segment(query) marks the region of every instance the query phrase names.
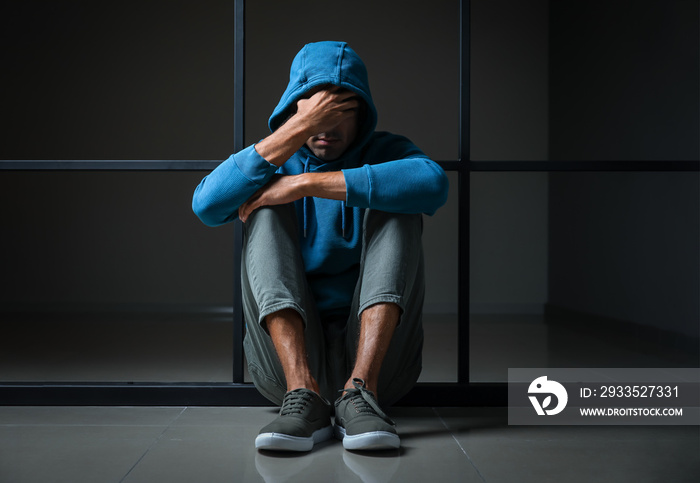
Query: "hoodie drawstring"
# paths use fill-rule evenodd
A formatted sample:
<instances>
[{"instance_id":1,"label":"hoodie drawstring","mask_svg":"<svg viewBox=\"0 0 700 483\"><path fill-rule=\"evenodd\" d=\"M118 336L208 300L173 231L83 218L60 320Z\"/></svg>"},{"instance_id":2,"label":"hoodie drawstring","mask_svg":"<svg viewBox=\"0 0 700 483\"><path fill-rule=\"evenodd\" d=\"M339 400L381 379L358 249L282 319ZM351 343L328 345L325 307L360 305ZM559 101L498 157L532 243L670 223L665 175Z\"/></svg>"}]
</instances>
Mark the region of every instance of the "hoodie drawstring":
<instances>
[{"instance_id":1,"label":"hoodie drawstring","mask_svg":"<svg viewBox=\"0 0 700 483\"><path fill-rule=\"evenodd\" d=\"M342 237L345 238L346 228L346 206L345 201L341 201L341 213L342 233Z\"/></svg>"},{"instance_id":2,"label":"hoodie drawstring","mask_svg":"<svg viewBox=\"0 0 700 483\"><path fill-rule=\"evenodd\" d=\"M307 211L308 207L307 201L307 197L303 197L303 235L305 239L307 236L308 216ZM309 163L310 159L307 155L304 165L304 173L309 173Z\"/></svg>"},{"instance_id":3,"label":"hoodie drawstring","mask_svg":"<svg viewBox=\"0 0 700 483\"><path fill-rule=\"evenodd\" d=\"M303 197L303 237L307 239L308 217L308 197ZM342 233L342 237L345 238L346 236L347 219L346 214L346 205L345 201L341 201L341 215ZM304 163L304 173L309 173L309 168L310 158L311 157L307 156Z\"/></svg>"}]
</instances>

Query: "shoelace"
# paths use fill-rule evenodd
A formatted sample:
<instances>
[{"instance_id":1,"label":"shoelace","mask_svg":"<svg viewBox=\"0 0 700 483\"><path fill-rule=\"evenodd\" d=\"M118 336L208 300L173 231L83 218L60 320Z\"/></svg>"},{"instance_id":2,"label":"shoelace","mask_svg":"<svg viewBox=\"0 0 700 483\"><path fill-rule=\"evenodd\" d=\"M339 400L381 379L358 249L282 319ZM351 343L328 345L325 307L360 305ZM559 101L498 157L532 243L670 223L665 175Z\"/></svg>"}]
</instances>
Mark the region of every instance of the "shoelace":
<instances>
[{"instance_id":1,"label":"shoelace","mask_svg":"<svg viewBox=\"0 0 700 483\"><path fill-rule=\"evenodd\" d=\"M365 384L363 380L355 377L352 382L355 389L344 389L339 392L347 392L352 404L360 414L375 414L389 424L395 427L395 423L384 413L375 400L372 393L365 388Z\"/></svg>"},{"instance_id":2,"label":"shoelace","mask_svg":"<svg viewBox=\"0 0 700 483\"><path fill-rule=\"evenodd\" d=\"M283 416L291 414L301 414L311 400L311 396L308 392L302 391L297 389L286 394L280 411L280 415Z\"/></svg>"}]
</instances>

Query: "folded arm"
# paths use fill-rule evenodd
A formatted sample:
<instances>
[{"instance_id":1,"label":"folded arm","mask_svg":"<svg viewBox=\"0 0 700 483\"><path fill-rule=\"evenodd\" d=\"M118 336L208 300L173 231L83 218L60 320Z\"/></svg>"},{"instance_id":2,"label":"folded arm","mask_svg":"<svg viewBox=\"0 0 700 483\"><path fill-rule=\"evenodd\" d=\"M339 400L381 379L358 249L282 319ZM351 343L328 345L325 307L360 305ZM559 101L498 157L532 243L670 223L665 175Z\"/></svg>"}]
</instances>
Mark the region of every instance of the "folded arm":
<instances>
[{"instance_id":1,"label":"folded arm","mask_svg":"<svg viewBox=\"0 0 700 483\"><path fill-rule=\"evenodd\" d=\"M241 221L246 222L249 215L257 208L264 206L287 204L307 196L312 197L341 200L346 200L346 183L342 172L306 173L292 176L275 174L271 181L260 189L238 208L238 214Z\"/></svg>"},{"instance_id":2,"label":"folded arm","mask_svg":"<svg viewBox=\"0 0 700 483\"><path fill-rule=\"evenodd\" d=\"M205 177L195 191L192 204L193 210L204 223L210 226L217 226L234 220L239 214L239 208L247 202L241 219L245 221L252 210L260 206L292 201L304 196L314 196L344 199L344 184L341 176L324 177L316 175L284 180L274 174L310 137L332 128L349 117L354 115L358 102L352 93L335 88L317 90L309 98L298 100L296 112L278 129L260 142L233 155Z\"/></svg>"},{"instance_id":3,"label":"folded arm","mask_svg":"<svg viewBox=\"0 0 700 483\"><path fill-rule=\"evenodd\" d=\"M388 212L403 213L423 213L431 215L447 201L449 184L445 172L438 164L429 158L405 137L386 133L378 133L374 143L365 156L368 163L356 168L343 170L347 189L346 203L350 206L375 209Z\"/></svg>"}]
</instances>

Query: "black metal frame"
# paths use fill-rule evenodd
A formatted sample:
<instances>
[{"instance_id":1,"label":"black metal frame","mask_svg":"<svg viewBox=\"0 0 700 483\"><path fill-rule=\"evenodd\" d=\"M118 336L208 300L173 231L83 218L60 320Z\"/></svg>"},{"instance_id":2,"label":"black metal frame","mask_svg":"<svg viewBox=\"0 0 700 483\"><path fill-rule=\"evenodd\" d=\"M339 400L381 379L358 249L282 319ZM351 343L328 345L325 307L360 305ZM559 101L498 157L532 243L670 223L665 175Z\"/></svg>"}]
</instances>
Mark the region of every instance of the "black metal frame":
<instances>
[{"instance_id":1,"label":"black metal frame","mask_svg":"<svg viewBox=\"0 0 700 483\"><path fill-rule=\"evenodd\" d=\"M470 0L460 0L460 139L458 160L439 162L445 170L458 172L458 203L458 380L453 383L420 383L398 404L409 406L507 406L507 383L473 383L469 381L469 187L470 172L530 171L700 171L700 162L693 161L470 161L470 155ZM251 384L244 382L243 340L244 326L241 307L240 260L242 233L240 222L234 222L234 300L233 379L231 383L37 383L0 383L0 404L9 405L163 405L167 406L270 405ZM0 170L123 170L127 171L160 170L212 170L221 161L133 161L60 161L34 160L30 161L0 161ZM245 0L234 0L234 96L234 151L244 148L245 52Z\"/></svg>"}]
</instances>

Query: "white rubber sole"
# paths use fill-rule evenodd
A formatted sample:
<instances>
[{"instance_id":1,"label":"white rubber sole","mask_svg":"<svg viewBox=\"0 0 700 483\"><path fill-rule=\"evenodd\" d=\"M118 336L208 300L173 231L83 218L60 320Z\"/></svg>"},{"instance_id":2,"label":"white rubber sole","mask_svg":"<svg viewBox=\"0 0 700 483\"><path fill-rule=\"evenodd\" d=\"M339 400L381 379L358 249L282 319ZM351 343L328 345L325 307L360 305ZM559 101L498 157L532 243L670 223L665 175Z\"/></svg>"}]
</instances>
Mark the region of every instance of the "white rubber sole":
<instances>
[{"instance_id":1,"label":"white rubber sole","mask_svg":"<svg viewBox=\"0 0 700 483\"><path fill-rule=\"evenodd\" d=\"M356 435L346 435L345 428L335 425L335 435L337 439L342 440L344 448L348 450L378 450L395 449L400 447L400 440L399 436L393 433L384 431L377 431L364 433Z\"/></svg>"},{"instance_id":2,"label":"white rubber sole","mask_svg":"<svg viewBox=\"0 0 700 483\"><path fill-rule=\"evenodd\" d=\"M316 431L309 437L300 437L292 436L280 433L263 433L256 436L255 445L257 449L277 451L292 451L303 452L310 451L316 443L328 440L333 436L333 429L330 425Z\"/></svg>"}]
</instances>

